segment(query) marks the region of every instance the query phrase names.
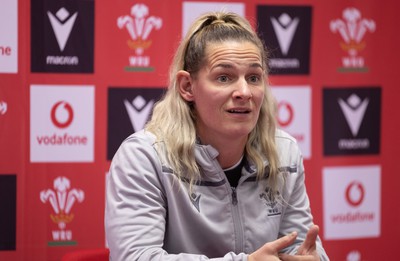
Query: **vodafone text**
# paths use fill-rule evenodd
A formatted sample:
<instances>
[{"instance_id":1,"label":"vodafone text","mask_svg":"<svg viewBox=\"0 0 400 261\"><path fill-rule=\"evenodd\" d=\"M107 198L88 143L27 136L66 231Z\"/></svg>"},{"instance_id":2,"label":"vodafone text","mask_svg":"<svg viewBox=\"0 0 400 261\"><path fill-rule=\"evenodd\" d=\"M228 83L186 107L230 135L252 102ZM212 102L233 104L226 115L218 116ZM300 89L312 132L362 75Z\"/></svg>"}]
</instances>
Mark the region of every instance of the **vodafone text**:
<instances>
[{"instance_id":1,"label":"vodafone text","mask_svg":"<svg viewBox=\"0 0 400 261\"><path fill-rule=\"evenodd\" d=\"M87 145L88 138L85 136L75 136L69 135L65 132L64 135L60 135L54 134L50 136L37 136L36 138L39 145Z\"/></svg>"},{"instance_id":2,"label":"vodafone text","mask_svg":"<svg viewBox=\"0 0 400 261\"><path fill-rule=\"evenodd\" d=\"M372 212L364 212L366 213L357 212L353 213L349 212L345 214L340 214L332 215L331 218L332 222L335 223L345 223L364 222L373 221L375 217L374 213Z\"/></svg>"}]
</instances>

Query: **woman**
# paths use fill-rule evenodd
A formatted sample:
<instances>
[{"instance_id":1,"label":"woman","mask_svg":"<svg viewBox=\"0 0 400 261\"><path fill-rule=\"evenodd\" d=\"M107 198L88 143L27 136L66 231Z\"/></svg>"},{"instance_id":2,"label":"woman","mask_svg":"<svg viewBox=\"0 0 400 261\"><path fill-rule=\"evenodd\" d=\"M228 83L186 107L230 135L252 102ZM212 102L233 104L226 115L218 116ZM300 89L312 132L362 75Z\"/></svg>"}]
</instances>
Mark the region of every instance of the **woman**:
<instances>
[{"instance_id":1,"label":"woman","mask_svg":"<svg viewBox=\"0 0 400 261\"><path fill-rule=\"evenodd\" d=\"M263 44L247 21L234 13L209 13L198 18L177 50L170 74L170 85L164 98L155 106L152 117L145 129L130 136L122 144L113 159L107 183L105 222L107 240L110 250L111 260L215 260L328 260L318 236L318 227L313 224L304 182L304 172L301 154L294 139L282 131L276 130L274 104L267 82L267 60Z\"/></svg>"}]
</instances>

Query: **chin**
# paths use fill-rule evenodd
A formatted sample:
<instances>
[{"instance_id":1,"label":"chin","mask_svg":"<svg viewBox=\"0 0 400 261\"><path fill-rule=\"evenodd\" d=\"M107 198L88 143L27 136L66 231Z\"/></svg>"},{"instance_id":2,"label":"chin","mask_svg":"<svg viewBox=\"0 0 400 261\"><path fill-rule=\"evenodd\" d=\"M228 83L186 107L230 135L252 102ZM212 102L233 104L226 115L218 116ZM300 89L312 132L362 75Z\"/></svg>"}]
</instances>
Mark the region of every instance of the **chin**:
<instances>
[{"instance_id":1,"label":"chin","mask_svg":"<svg viewBox=\"0 0 400 261\"><path fill-rule=\"evenodd\" d=\"M247 137L252 130L252 128L244 128L236 129L232 128L227 131L227 136L234 138Z\"/></svg>"}]
</instances>

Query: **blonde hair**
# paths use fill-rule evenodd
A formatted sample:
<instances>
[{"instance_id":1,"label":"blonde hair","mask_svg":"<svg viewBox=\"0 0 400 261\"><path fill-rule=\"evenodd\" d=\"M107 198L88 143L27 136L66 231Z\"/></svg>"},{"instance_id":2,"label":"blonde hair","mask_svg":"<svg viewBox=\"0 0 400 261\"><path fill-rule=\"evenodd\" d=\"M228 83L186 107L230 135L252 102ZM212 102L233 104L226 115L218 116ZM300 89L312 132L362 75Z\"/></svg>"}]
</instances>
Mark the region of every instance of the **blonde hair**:
<instances>
[{"instance_id":1,"label":"blonde hair","mask_svg":"<svg viewBox=\"0 0 400 261\"><path fill-rule=\"evenodd\" d=\"M234 13L216 12L218 13L208 13L198 18L191 26L186 36L181 42L175 54L170 70L170 82L165 96L155 105L151 119L145 128L157 136L157 142L162 142L168 162L178 177L188 179L191 188L195 181L200 179L200 170L195 160L194 151L196 140L195 116L192 105L182 98L178 89L176 76L179 70L185 70L195 76L206 60L205 54L206 46L211 43L222 43L228 40L243 42L250 42L257 46L263 58L263 66L267 76L267 53L262 42L247 20ZM269 173L268 183L271 189L276 192L278 173L278 155L275 143L275 131L276 127L275 116L275 102L266 83L264 100L261 107L258 121L254 129L250 132L245 149L246 158L257 166L257 175L259 179L265 176L267 170ZM268 170L264 168L265 160L269 163Z\"/></svg>"}]
</instances>

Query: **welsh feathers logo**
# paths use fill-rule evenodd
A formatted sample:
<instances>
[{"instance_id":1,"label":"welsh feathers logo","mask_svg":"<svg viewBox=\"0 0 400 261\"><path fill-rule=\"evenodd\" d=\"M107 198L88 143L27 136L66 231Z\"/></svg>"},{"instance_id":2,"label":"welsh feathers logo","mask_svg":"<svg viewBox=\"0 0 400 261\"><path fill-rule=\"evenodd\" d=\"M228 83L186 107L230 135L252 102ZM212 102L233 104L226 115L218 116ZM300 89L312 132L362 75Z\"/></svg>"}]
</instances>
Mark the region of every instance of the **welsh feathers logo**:
<instances>
[{"instance_id":1,"label":"welsh feathers logo","mask_svg":"<svg viewBox=\"0 0 400 261\"><path fill-rule=\"evenodd\" d=\"M348 253L346 257L346 261L360 261L361 259L361 255L360 251L356 250L352 250L352 251Z\"/></svg>"},{"instance_id":2,"label":"welsh feathers logo","mask_svg":"<svg viewBox=\"0 0 400 261\"><path fill-rule=\"evenodd\" d=\"M374 32L376 28L375 22L371 19L362 18L361 12L358 9L351 7L344 9L342 16L343 19L335 19L330 22L330 30L334 33L338 33L344 41L340 43L341 48L346 52L347 52L348 56L342 57L342 68L340 68L340 71L357 71L364 72L369 70L365 65L364 58L360 56L360 52L367 46L363 38L367 32Z\"/></svg>"},{"instance_id":3,"label":"welsh feathers logo","mask_svg":"<svg viewBox=\"0 0 400 261\"><path fill-rule=\"evenodd\" d=\"M264 192L262 192L259 196L260 199L264 201L265 205L269 208L267 209L268 213L268 216L272 216L281 215L282 211L281 213L282 210L279 203L276 199L277 198L279 198L279 192L274 193L267 187Z\"/></svg>"},{"instance_id":4,"label":"welsh feathers logo","mask_svg":"<svg viewBox=\"0 0 400 261\"><path fill-rule=\"evenodd\" d=\"M0 115L4 115L7 111L7 107L8 107L6 102L4 101L0 101Z\"/></svg>"},{"instance_id":5,"label":"welsh feathers logo","mask_svg":"<svg viewBox=\"0 0 400 261\"><path fill-rule=\"evenodd\" d=\"M47 203L47 202L51 205L53 212L50 216L51 220L58 225L58 229L52 231L52 236L53 242L49 242L50 245L55 244L60 246L60 241L67 245L76 244L76 242L72 240L73 236L71 230L67 229L67 224L73 221L74 215L71 211L72 207L76 202L81 203L84 199L85 196L84 191L75 188L71 188L70 180L67 178L62 176L56 178L53 183L53 189L45 189L40 192L40 199L43 203Z\"/></svg>"},{"instance_id":6,"label":"welsh feathers logo","mask_svg":"<svg viewBox=\"0 0 400 261\"><path fill-rule=\"evenodd\" d=\"M144 4L139 3L132 6L130 15L125 15L118 17L117 21L117 25L119 29L125 29L128 31L130 38L127 42L128 47L133 50L136 54L129 57L129 66L125 67L125 70L130 71L152 71L155 69L150 66L150 57L145 55L144 56L144 51L151 46L152 42L149 38L150 33L154 30L159 30L162 26L162 19L158 17L154 16L149 16L149 8Z\"/></svg>"}]
</instances>

